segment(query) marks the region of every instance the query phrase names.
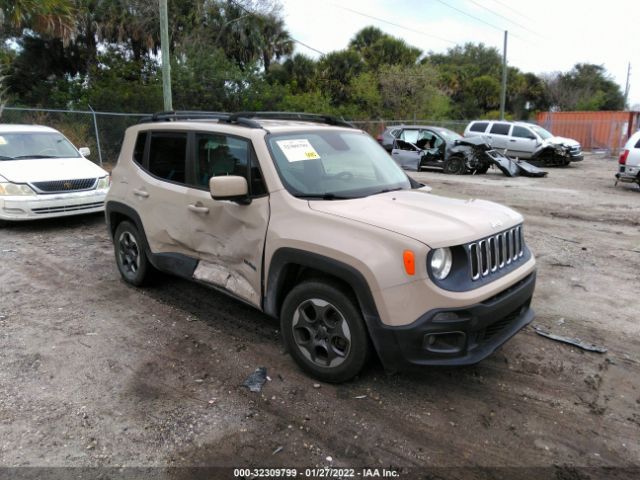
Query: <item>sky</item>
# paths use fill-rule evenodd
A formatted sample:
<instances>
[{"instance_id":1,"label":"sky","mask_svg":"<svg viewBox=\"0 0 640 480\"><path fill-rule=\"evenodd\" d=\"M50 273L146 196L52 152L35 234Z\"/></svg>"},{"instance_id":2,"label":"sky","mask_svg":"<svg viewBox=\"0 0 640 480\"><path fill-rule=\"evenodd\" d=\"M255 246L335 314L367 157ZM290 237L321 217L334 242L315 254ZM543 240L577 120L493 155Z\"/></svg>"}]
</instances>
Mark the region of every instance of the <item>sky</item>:
<instances>
[{"instance_id":1,"label":"sky","mask_svg":"<svg viewBox=\"0 0 640 480\"><path fill-rule=\"evenodd\" d=\"M491 0L281 0L283 15L290 35L297 41L295 51L316 58L325 53L346 48L350 39L363 27L372 25L426 52L442 53L457 44L473 42L495 47L502 53L504 30L509 32L507 51L507 63L525 72L540 73L569 70L577 63L602 64L624 93L629 61L631 66L629 105L640 105L640 1L632 0Z\"/></svg>"}]
</instances>

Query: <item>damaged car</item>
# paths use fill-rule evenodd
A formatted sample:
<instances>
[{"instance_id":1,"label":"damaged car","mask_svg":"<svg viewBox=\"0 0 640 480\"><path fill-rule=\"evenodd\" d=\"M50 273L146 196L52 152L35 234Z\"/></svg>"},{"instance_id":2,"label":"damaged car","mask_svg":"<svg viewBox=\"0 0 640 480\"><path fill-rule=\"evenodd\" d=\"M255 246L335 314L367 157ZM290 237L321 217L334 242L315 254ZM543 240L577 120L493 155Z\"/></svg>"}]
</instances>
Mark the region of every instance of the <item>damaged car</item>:
<instances>
[{"instance_id":1,"label":"damaged car","mask_svg":"<svg viewBox=\"0 0 640 480\"><path fill-rule=\"evenodd\" d=\"M356 376L377 355L388 372L413 367L467 365L484 360L534 319L531 303L536 279L535 259L526 242L522 215L505 206L485 200L448 198L431 194L429 188L407 176L371 136L338 118L301 113L247 112L228 114L209 112L163 112L127 129L105 206L108 231L113 242L116 266L125 282L140 287L159 270L218 289L278 320L285 349L302 369L322 381L343 382ZM214 321L224 321L224 317L212 312Z\"/></svg>"},{"instance_id":2,"label":"damaged car","mask_svg":"<svg viewBox=\"0 0 640 480\"><path fill-rule=\"evenodd\" d=\"M453 131L440 127L403 127L398 133L398 137L395 141L391 154L396 163L405 170L414 171L419 171L423 169L438 169L449 174L485 174L492 165L496 167L507 176L511 177L520 175L538 177L544 177L547 173L526 162L513 160L492 148L482 137L473 137L465 138Z\"/></svg>"},{"instance_id":3,"label":"damaged car","mask_svg":"<svg viewBox=\"0 0 640 480\"><path fill-rule=\"evenodd\" d=\"M584 157L580 144L576 140L555 136L550 132L540 126L525 122L491 121L471 121L465 130L464 137L470 137L479 136L483 138L495 149L512 158L524 159L534 164L546 167L559 166L566 166L573 162L582 161Z\"/></svg>"}]
</instances>

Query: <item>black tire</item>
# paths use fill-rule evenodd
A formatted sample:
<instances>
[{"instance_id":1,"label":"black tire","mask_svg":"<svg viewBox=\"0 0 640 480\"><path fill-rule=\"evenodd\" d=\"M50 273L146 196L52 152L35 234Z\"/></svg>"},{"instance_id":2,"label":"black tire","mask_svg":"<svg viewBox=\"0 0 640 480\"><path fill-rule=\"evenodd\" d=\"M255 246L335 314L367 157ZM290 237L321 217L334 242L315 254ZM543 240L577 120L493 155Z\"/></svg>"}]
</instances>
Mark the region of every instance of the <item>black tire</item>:
<instances>
[{"instance_id":1,"label":"black tire","mask_svg":"<svg viewBox=\"0 0 640 480\"><path fill-rule=\"evenodd\" d=\"M324 382L337 383L346 381L357 375L368 361L371 351L368 335L359 309L351 298L331 283L318 280L304 281L292 289L284 300L281 312L281 329L285 345L295 361L305 372Z\"/></svg>"},{"instance_id":2,"label":"black tire","mask_svg":"<svg viewBox=\"0 0 640 480\"><path fill-rule=\"evenodd\" d=\"M115 232L113 241L117 267L121 275L126 282L135 286L142 286L150 280L152 271L154 270L148 259L143 245L142 236L134 224L128 221L123 221L118 226Z\"/></svg>"},{"instance_id":3,"label":"black tire","mask_svg":"<svg viewBox=\"0 0 640 480\"><path fill-rule=\"evenodd\" d=\"M459 155L452 155L445 162L443 168L443 172L449 174L455 174L460 175L465 173L466 169L466 162L464 157Z\"/></svg>"}]
</instances>

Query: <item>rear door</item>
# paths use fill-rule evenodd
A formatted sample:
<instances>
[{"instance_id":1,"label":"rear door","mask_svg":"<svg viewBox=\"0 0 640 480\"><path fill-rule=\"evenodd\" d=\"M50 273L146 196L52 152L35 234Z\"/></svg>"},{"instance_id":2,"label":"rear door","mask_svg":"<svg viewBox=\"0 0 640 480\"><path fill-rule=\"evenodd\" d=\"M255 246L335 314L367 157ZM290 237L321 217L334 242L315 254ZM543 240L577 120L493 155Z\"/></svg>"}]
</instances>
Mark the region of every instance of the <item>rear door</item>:
<instances>
[{"instance_id":1,"label":"rear door","mask_svg":"<svg viewBox=\"0 0 640 480\"><path fill-rule=\"evenodd\" d=\"M128 203L139 213L150 249L154 254L163 253L178 253L193 257L195 253L189 239L188 226L185 222L187 183L187 159L188 133L176 131L148 131L145 136L139 136L135 156L142 149L141 138L145 141L142 169L137 169L136 174L127 193L129 197Z\"/></svg>"},{"instance_id":2,"label":"rear door","mask_svg":"<svg viewBox=\"0 0 640 480\"><path fill-rule=\"evenodd\" d=\"M508 155L512 157L524 158L526 159L530 158L537 145L537 137L531 130L526 127L514 125L512 129L508 143Z\"/></svg>"},{"instance_id":3,"label":"rear door","mask_svg":"<svg viewBox=\"0 0 640 480\"><path fill-rule=\"evenodd\" d=\"M491 126L488 132L487 137L492 147L496 149L503 150L508 148L509 133L511 128L511 124L500 122L494 122Z\"/></svg>"}]
</instances>

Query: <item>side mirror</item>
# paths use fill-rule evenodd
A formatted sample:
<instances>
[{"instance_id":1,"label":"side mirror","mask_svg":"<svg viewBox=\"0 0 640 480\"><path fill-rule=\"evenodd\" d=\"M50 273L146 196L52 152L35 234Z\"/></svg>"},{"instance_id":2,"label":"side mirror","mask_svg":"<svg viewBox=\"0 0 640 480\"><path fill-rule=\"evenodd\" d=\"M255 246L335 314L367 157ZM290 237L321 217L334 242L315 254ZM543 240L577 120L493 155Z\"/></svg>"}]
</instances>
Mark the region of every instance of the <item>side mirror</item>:
<instances>
[{"instance_id":1,"label":"side mirror","mask_svg":"<svg viewBox=\"0 0 640 480\"><path fill-rule=\"evenodd\" d=\"M209 183L210 191L211 195L214 200L230 200L245 204L250 203L250 200L248 196L248 184L246 178L241 176L218 176L210 178Z\"/></svg>"},{"instance_id":2,"label":"side mirror","mask_svg":"<svg viewBox=\"0 0 640 480\"><path fill-rule=\"evenodd\" d=\"M79 153L84 157L88 157L90 154L91 153L90 148L86 147L82 147L80 148L79 149Z\"/></svg>"}]
</instances>

